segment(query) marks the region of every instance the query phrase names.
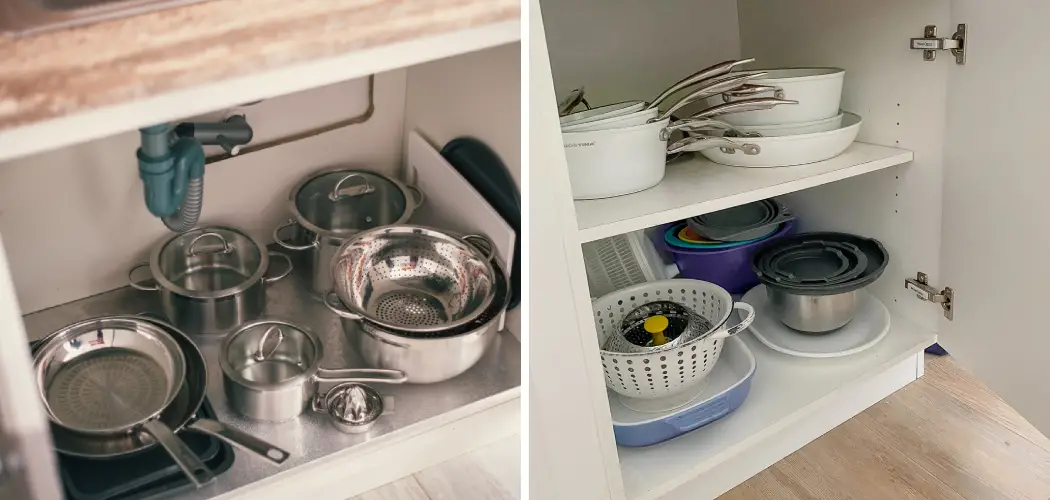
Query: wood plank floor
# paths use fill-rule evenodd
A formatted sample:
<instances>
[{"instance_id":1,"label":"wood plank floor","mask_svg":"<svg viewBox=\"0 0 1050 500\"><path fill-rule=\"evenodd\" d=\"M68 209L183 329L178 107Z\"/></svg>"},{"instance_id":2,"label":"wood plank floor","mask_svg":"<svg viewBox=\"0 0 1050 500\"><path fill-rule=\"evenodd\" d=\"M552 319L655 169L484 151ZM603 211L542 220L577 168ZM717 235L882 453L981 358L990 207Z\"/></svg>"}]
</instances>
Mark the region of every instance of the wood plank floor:
<instances>
[{"instance_id":1,"label":"wood plank floor","mask_svg":"<svg viewBox=\"0 0 1050 500\"><path fill-rule=\"evenodd\" d=\"M349 500L520 500L520 436L515 435L415 474L355 497Z\"/></svg>"},{"instance_id":2,"label":"wood plank floor","mask_svg":"<svg viewBox=\"0 0 1050 500\"><path fill-rule=\"evenodd\" d=\"M921 499L925 500L1050 499L1050 441L981 383L947 357L928 356L923 377L722 496L722 500L780 499L787 500L844 500Z\"/></svg>"}]
</instances>

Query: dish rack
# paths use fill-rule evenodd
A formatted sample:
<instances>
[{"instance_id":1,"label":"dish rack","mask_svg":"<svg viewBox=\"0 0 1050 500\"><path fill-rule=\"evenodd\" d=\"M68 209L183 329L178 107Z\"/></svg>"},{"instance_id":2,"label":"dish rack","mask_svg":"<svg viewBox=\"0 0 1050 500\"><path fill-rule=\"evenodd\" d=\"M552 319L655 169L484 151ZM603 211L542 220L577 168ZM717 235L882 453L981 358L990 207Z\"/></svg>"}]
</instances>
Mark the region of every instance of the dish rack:
<instances>
[{"instance_id":1,"label":"dish rack","mask_svg":"<svg viewBox=\"0 0 1050 500\"><path fill-rule=\"evenodd\" d=\"M677 277L678 268L666 251L658 249L644 230L639 230L581 244L590 293L592 297L601 297L608 294L638 284Z\"/></svg>"}]
</instances>

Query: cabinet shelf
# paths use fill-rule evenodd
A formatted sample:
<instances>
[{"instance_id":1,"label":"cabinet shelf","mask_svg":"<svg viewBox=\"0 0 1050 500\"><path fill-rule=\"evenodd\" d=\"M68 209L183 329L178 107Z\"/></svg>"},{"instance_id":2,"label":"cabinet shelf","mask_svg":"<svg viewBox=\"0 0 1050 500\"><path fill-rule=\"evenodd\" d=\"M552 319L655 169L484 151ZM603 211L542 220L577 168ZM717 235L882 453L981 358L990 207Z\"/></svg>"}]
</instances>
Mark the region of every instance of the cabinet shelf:
<instances>
[{"instance_id":1,"label":"cabinet shelf","mask_svg":"<svg viewBox=\"0 0 1050 500\"><path fill-rule=\"evenodd\" d=\"M770 350L746 331L742 337L755 356L758 365L748 397L739 409L722 419L670 441L647 448L617 448L627 500L648 500L658 498L702 475L706 479L699 491L690 486L691 498L707 498L714 497L786 456L802 445L818 437L918 377L915 364L904 367L905 377L892 373L894 367L906 362L936 340L935 333L919 327L902 317L893 315L890 332L881 342L869 350L847 357L828 359L808 359L789 356ZM889 373L891 380L878 380Z\"/></svg>"},{"instance_id":2,"label":"cabinet shelf","mask_svg":"<svg viewBox=\"0 0 1050 500\"><path fill-rule=\"evenodd\" d=\"M825 161L806 165L778 168L749 168L729 167L713 163L700 155L668 165L666 176L660 184L652 188L635 194L605 199L575 201L580 241L586 242L719 210L832 182L913 161L913 152L903 149L855 142L841 156Z\"/></svg>"},{"instance_id":3,"label":"cabinet shelf","mask_svg":"<svg viewBox=\"0 0 1050 500\"><path fill-rule=\"evenodd\" d=\"M0 161L96 139L137 128L461 54L520 40L520 4L515 0L421 0L412 2L335 0L226 0L189 5L80 27L18 37L0 37L0 141Z\"/></svg>"}]
</instances>

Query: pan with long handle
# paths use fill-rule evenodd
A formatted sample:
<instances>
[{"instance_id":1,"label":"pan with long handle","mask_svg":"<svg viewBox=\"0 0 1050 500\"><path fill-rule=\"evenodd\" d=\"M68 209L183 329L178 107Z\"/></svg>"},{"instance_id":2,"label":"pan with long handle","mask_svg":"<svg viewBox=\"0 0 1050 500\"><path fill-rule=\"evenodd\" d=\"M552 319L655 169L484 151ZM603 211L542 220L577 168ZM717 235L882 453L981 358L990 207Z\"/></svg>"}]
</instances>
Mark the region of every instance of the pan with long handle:
<instances>
[{"instance_id":1,"label":"pan with long handle","mask_svg":"<svg viewBox=\"0 0 1050 500\"><path fill-rule=\"evenodd\" d=\"M699 83L707 79L724 75L728 73L737 66L754 62L754 57L740 60L730 60L722 62L700 70L677 82L653 99L645 109L652 109L656 108L665 100L673 94L679 91Z\"/></svg>"},{"instance_id":2,"label":"pan with long handle","mask_svg":"<svg viewBox=\"0 0 1050 500\"><path fill-rule=\"evenodd\" d=\"M213 474L160 417L183 390L186 366L182 348L164 329L148 321L135 318L106 317L79 322L58 331L39 346L34 355L34 367L38 390L48 416L54 426L65 430L72 436L87 436L100 439L133 439L156 442L161 445L190 480L199 487L213 480Z\"/></svg>"},{"instance_id":3,"label":"pan with long handle","mask_svg":"<svg viewBox=\"0 0 1050 500\"><path fill-rule=\"evenodd\" d=\"M281 464L290 457L289 453L263 440L244 432L229 427L216 420L197 418L197 413L206 396L207 382L207 371L205 358L196 345L182 332L165 321L145 316L110 316L109 318L129 318L146 321L166 331L180 347L185 359L185 383L172 401L160 414L158 420L176 432L193 431L211 435L241 449L260 456L275 464ZM139 453L152 448L157 442L134 435L99 436L76 433L60 427L52 426L53 445L59 453L87 458L100 459L122 457Z\"/></svg>"}]
</instances>

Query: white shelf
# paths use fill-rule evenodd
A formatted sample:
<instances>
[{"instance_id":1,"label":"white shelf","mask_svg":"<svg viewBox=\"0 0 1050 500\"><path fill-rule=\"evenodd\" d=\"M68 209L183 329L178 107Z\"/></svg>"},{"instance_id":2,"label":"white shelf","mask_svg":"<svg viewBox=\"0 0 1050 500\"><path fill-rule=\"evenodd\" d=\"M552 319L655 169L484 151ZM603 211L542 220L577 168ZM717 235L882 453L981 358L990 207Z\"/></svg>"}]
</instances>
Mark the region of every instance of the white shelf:
<instances>
[{"instance_id":1,"label":"white shelf","mask_svg":"<svg viewBox=\"0 0 1050 500\"><path fill-rule=\"evenodd\" d=\"M757 366L749 396L741 407L727 417L673 440L647 448L617 448L627 500L647 500L659 498L704 474L703 494L690 485L688 498L706 498L717 495L791 453L799 447L835 427L918 376L916 370L903 380L898 376L888 391L869 383L936 341L935 333L921 328L899 316L893 316L891 330L884 340L869 350L849 357L826 359L804 359L781 354L766 347L745 331L743 338L756 357ZM853 405L828 404L836 398L851 398ZM840 407L850 409L845 412L827 413ZM794 444L786 447L779 442L785 439ZM728 474L712 473L715 468Z\"/></svg>"},{"instance_id":2,"label":"white shelf","mask_svg":"<svg viewBox=\"0 0 1050 500\"><path fill-rule=\"evenodd\" d=\"M856 142L841 155L830 160L807 165L777 168L749 168L731 167L715 164L698 154L693 158L668 165L666 176L660 184L652 188L635 194L598 200L575 201L575 207L581 243L591 241L727 208L832 182L913 161L913 152L902 149Z\"/></svg>"}]
</instances>

